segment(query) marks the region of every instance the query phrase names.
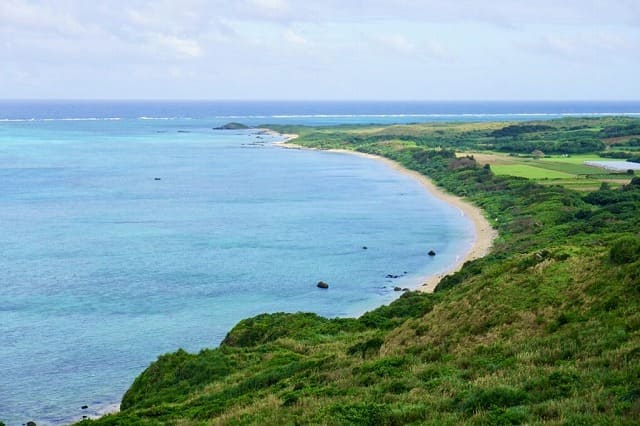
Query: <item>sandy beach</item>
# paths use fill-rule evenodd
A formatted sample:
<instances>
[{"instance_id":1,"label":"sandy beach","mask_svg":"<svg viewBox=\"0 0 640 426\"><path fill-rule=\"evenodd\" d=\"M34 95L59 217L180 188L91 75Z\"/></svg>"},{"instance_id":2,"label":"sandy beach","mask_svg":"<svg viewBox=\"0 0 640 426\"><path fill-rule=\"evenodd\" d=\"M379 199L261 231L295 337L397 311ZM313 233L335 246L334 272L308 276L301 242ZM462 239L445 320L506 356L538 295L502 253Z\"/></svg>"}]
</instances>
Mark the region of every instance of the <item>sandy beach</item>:
<instances>
[{"instance_id":1,"label":"sandy beach","mask_svg":"<svg viewBox=\"0 0 640 426\"><path fill-rule=\"evenodd\" d=\"M406 168L400 164L387 158L370 154L349 150L333 149L324 151L345 154L356 155L381 162L400 173L404 174L413 178L426 188L433 196L459 209L463 215L471 220L475 229L475 239L471 249L455 264L448 269L435 275L422 276L415 287L416 291L433 292L442 277L460 270L465 262L479 258L488 254L492 246L493 241L497 235L497 231L491 226L480 208L466 200L446 192L437 186L427 177L415 171ZM282 134L283 140L273 144L277 146L290 149L304 149L317 150L314 148L307 148L299 145L288 143L298 137L293 134Z\"/></svg>"}]
</instances>

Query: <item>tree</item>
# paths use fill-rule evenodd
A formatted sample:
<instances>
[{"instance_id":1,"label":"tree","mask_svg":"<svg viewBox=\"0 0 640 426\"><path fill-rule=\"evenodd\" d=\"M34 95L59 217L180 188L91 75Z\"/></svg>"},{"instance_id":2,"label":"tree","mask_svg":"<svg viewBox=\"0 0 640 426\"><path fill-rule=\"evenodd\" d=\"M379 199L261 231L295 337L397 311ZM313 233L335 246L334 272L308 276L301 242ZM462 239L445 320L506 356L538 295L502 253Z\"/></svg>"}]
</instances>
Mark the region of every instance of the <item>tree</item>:
<instances>
[{"instance_id":1,"label":"tree","mask_svg":"<svg viewBox=\"0 0 640 426\"><path fill-rule=\"evenodd\" d=\"M538 149L536 149L532 151L531 154L535 159L539 159L544 157L545 156L544 152Z\"/></svg>"}]
</instances>

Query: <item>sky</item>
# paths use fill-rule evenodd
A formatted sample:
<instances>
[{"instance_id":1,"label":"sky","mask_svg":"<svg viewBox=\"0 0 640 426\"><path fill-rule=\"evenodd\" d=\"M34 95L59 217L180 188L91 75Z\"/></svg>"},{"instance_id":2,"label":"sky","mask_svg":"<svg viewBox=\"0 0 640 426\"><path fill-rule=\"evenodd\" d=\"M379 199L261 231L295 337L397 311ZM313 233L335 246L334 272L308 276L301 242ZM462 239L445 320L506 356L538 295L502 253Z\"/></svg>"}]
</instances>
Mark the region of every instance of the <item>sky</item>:
<instances>
[{"instance_id":1,"label":"sky","mask_svg":"<svg viewBox=\"0 0 640 426\"><path fill-rule=\"evenodd\" d=\"M103 2L80 0L0 0L0 99L155 99L318 100L640 100L640 0L242 0L112 0Z\"/></svg>"}]
</instances>

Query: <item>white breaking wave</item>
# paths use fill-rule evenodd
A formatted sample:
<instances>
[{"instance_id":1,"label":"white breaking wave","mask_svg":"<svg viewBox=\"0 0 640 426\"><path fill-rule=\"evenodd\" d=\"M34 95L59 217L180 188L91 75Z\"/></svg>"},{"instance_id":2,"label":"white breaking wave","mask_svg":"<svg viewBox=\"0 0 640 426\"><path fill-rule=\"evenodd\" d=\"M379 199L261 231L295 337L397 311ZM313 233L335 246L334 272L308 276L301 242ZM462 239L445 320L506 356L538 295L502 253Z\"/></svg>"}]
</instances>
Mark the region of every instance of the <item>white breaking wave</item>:
<instances>
[{"instance_id":1,"label":"white breaking wave","mask_svg":"<svg viewBox=\"0 0 640 426\"><path fill-rule=\"evenodd\" d=\"M153 117L145 116L141 116L137 118L140 120L176 120L181 118L182 117ZM184 119L191 119L189 118L182 118Z\"/></svg>"},{"instance_id":2,"label":"white breaking wave","mask_svg":"<svg viewBox=\"0 0 640 426\"><path fill-rule=\"evenodd\" d=\"M263 115L223 115L213 116L212 119L304 119L316 118L320 119L363 118L440 118L473 117L481 118L492 117L577 117L618 116L640 116L640 112L556 112L552 113L439 113L417 114L285 114ZM66 118L0 118L0 122L38 122L61 121L118 121L124 119L120 117L70 117ZM164 121L173 120L194 120L197 118L189 117L179 117L175 116L165 117L140 116L132 119L143 120L160 120ZM203 117L198 119L206 120L210 118Z\"/></svg>"},{"instance_id":3,"label":"white breaking wave","mask_svg":"<svg viewBox=\"0 0 640 426\"><path fill-rule=\"evenodd\" d=\"M39 122L62 121L117 121L122 119L119 117L72 117L70 118L14 118L0 118L0 122Z\"/></svg>"},{"instance_id":4,"label":"white breaking wave","mask_svg":"<svg viewBox=\"0 0 640 426\"><path fill-rule=\"evenodd\" d=\"M440 113L418 114L302 114L280 115L237 115L215 116L216 119L233 119L270 118L282 118L286 119L293 118L365 118L369 117L374 118L418 118L441 117L508 117L512 116L517 117L542 116L540 117L556 116L640 116L640 112L570 112L566 113Z\"/></svg>"}]
</instances>

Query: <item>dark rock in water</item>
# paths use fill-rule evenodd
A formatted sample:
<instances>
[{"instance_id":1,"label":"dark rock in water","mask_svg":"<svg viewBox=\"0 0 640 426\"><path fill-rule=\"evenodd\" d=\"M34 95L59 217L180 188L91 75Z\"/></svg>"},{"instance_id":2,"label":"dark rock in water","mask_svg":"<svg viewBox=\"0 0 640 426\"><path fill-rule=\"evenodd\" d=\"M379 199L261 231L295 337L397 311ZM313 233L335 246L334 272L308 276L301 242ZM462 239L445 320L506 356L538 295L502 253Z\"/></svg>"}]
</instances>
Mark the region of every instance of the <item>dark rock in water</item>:
<instances>
[{"instance_id":1,"label":"dark rock in water","mask_svg":"<svg viewBox=\"0 0 640 426\"><path fill-rule=\"evenodd\" d=\"M83 410L88 408L88 406L87 405L83 405L81 408L82 410L83 408Z\"/></svg>"},{"instance_id":2,"label":"dark rock in water","mask_svg":"<svg viewBox=\"0 0 640 426\"><path fill-rule=\"evenodd\" d=\"M394 287L394 291L400 291L403 289L400 287L396 287L398 286Z\"/></svg>"},{"instance_id":3,"label":"dark rock in water","mask_svg":"<svg viewBox=\"0 0 640 426\"><path fill-rule=\"evenodd\" d=\"M190 131L182 130L178 130L177 133L191 133Z\"/></svg>"},{"instance_id":4,"label":"dark rock in water","mask_svg":"<svg viewBox=\"0 0 640 426\"><path fill-rule=\"evenodd\" d=\"M318 288L327 289L329 288L329 286L326 282L322 281L321 281L317 283L317 286Z\"/></svg>"},{"instance_id":5,"label":"dark rock in water","mask_svg":"<svg viewBox=\"0 0 640 426\"><path fill-rule=\"evenodd\" d=\"M36 423L34 421L30 421L26 423L26 426L36 426Z\"/></svg>"},{"instance_id":6,"label":"dark rock in water","mask_svg":"<svg viewBox=\"0 0 640 426\"><path fill-rule=\"evenodd\" d=\"M402 273L406 275L406 274L409 272L405 271Z\"/></svg>"},{"instance_id":7,"label":"dark rock in water","mask_svg":"<svg viewBox=\"0 0 640 426\"><path fill-rule=\"evenodd\" d=\"M437 253L433 250L430 250L428 253L429 256L435 256L436 254Z\"/></svg>"},{"instance_id":8,"label":"dark rock in water","mask_svg":"<svg viewBox=\"0 0 640 426\"><path fill-rule=\"evenodd\" d=\"M367 250L369 248L366 246L362 246L363 251L364 250Z\"/></svg>"},{"instance_id":9,"label":"dark rock in water","mask_svg":"<svg viewBox=\"0 0 640 426\"><path fill-rule=\"evenodd\" d=\"M155 177L154 179L155 181L159 181L162 179L158 177Z\"/></svg>"},{"instance_id":10,"label":"dark rock in water","mask_svg":"<svg viewBox=\"0 0 640 426\"><path fill-rule=\"evenodd\" d=\"M221 126L213 128L215 130L234 130L245 129L249 129L249 127L241 123L234 122L231 122Z\"/></svg>"},{"instance_id":11,"label":"dark rock in water","mask_svg":"<svg viewBox=\"0 0 640 426\"><path fill-rule=\"evenodd\" d=\"M409 291L409 288L403 288L402 291L404 292Z\"/></svg>"},{"instance_id":12,"label":"dark rock in water","mask_svg":"<svg viewBox=\"0 0 640 426\"><path fill-rule=\"evenodd\" d=\"M387 274L385 278L394 279L399 278L399 275Z\"/></svg>"}]
</instances>

